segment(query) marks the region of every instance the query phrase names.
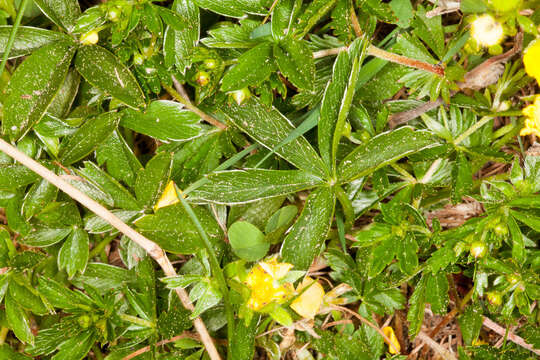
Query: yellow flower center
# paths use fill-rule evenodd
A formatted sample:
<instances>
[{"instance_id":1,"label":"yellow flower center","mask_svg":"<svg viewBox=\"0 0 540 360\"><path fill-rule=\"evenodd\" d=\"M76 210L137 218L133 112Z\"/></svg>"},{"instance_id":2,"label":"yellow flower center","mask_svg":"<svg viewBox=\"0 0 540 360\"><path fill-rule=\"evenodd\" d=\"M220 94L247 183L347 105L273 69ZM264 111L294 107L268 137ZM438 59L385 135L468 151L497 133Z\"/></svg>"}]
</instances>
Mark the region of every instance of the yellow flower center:
<instances>
[{"instance_id":1,"label":"yellow flower center","mask_svg":"<svg viewBox=\"0 0 540 360\"><path fill-rule=\"evenodd\" d=\"M279 280L283 278L288 272L292 268L292 264L282 263L278 263L276 257L266 262L261 262L254 267L248 274L244 283L251 291L251 294L247 304L252 310L259 311L267 305L273 302L280 304L283 303L292 292L292 286L290 283L280 284Z\"/></svg>"},{"instance_id":2,"label":"yellow flower center","mask_svg":"<svg viewBox=\"0 0 540 360\"><path fill-rule=\"evenodd\" d=\"M521 129L520 134L522 136L533 134L540 137L540 94L535 97L534 103L526 107L522 111L523 115L526 117L524 125L526 125Z\"/></svg>"}]
</instances>

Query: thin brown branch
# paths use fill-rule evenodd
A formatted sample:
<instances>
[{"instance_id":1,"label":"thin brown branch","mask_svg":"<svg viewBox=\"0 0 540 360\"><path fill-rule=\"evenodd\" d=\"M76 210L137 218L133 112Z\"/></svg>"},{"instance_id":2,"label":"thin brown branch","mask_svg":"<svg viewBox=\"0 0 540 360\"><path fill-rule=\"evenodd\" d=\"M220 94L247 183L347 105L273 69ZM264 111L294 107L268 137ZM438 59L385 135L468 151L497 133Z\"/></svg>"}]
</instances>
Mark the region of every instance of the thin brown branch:
<instances>
[{"instance_id":1,"label":"thin brown branch","mask_svg":"<svg viewBox=\"0 0 540 360\"><path fill-rule=\"evenodd\" d=\"M133 229L104 207L70 184L63 180L57 175L4 140L0 138L0 150L39 175L57 187L75 200L79 202L95 214L106 221L140 246L158 263L163 270L166 276L176 276L176 271L163 250L155 243L142 235ZM209 355L212 360L219 360L221 358L206 327L200 317L198 317L192 321ZM194 307L186 291L181 288L177 288L176 292L184 307L193 312Z\"/></svg>"},{"instance_id":2,"label":"thin brown branch","mask_svg":"<svg viewBox=\"0 0 540 360\"><path fill-rule=\"evenodd\" d=\"M227 129L227 125L224 124L215 118L209 115L204 112L187 100L174 89L170 86L162 82L162 87L177 101L181 103L189 110L198 115L202 119L220 129L223 130Z\"/></svg>"},{"instance_id":3,"label":"thin brown branch","mask_svg":"<svg viewBox=\"0 0 540 360\"><path fill-rule=\"evenodd\" d=\"M493 331L499 335L504 337L507 333L507 339L522 347L540 356L540 350L536 349L530 344L527 343L524 339L510 331L508 331L503 327L496 323L490 319L484 316L483 321L483 326Z\"/></svg>"},{"instance_id":4,"label":"thin brown branch","mask_svg":"<svg viewBox=\"0 0 540 360\"><path fill-rule=\"evenodd\" d=\"M439 344L426 334L424 332L420 331L416 338L418 338L430 347L445 360L457 360L455 356L446 349Z\"/></svg>"},{"instance_id":5,"label":"thin brown branch","mask_svg":"<svg viewBox=\"0 0 540 360\"><path fill-rule=\"evenodd\" d=\"M356 312L352 310L342 306L336 305L331 305L331 307L337 309L335 310L339 310L347 312L355 317L367 325L372 328L383 337L384 341L396 351L396 353L400 353L399 349L397 349L395 345L384 333L380 328L366 319Z\"/></svg>"},{"instance_id":6,"label":"thin brown branch","mask_svg":"<svg viewBox=\"0 0 540 360\"><path fill-rule=\"evenodd\" d=\"M186 338L189 338L200 341L200 337L196 334L194 334L189 332L185 332L181 334L173 337L172 338L163 340L156 343L156 346L160 346ZM145 346L131 353L123 358L122 360L130 360L144 353L149 351L151 348L151 346Z\"/></svg>"}]
</instances>

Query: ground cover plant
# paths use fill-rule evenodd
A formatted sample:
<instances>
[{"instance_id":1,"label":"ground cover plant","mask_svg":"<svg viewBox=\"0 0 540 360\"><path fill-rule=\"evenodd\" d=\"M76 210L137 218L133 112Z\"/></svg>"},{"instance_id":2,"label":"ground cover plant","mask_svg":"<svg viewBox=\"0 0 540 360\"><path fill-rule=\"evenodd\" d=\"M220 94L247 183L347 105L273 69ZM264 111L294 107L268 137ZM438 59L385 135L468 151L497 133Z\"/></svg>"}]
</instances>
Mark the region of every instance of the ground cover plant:
<instances>
[{"instance_id":1,"label":"ground cover plant","mask_svg":"<svg viewBox=\"0 0 540 360\"><path fill-rule=\"evenodd\" d=\"M536 359L540 354L540 249L540 89L540 1L510 0L413 1L409 0L0 0L0 359L106 360L153 359L356 359Z\"/></svg>"}]
</instances>

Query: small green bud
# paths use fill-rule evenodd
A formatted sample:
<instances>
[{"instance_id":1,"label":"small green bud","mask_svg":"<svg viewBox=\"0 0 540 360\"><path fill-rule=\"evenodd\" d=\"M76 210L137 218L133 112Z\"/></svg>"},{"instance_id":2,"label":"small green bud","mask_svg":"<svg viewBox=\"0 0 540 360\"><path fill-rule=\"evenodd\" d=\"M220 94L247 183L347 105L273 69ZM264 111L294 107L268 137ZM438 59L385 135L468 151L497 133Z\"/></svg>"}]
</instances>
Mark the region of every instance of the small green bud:
<instances>
[{"instance_id":1,"label":"small green bud","mask_svg":"<svg viewBox=\"0 0 540 360\"><path fill-rule=\"evenodd\" d=\"M502 54L503 50L502 46L499 44L494 44L496 45L489 46L488 49L489 54L493 55L497 55Z\"/></svg>"},{"instance_id":2,"label":"small green bud","mask_svg":"<svg viewBox=\"0 0 540 360\"><path fill-rule=\"evenodd\" d=\"M119 19L121 13L121 9L118 7L113 7L108 11L107 15L108 19L112 22L117 22Z\"/></svg>"},{"instance_id":3,"label":"small green bud","mask_svg":"<svg viewBox=\"0 0 540 360\"><path fill-rule=\"evenodd\" d=\"M499 223L494 227L494 231L497 236L502 237L508 234L508 228L504 225Z\"/></svg>"},{"instance_id":4,"label":"small green bud","mask_svg":"<svg viewBox=\"0 0 540 360\"><path fill-rule=\"evenodd\" d=\"M88 328L91 324L91 318L87 315L81 315L77 320L80 326L84 329Z\"/></svg>"},{"instance_id":5,"label":"small green bud","mask_svg":"<svg viewBox=\"0 0 540 360\"><path fill-rule=\"evenodd\" d=\"M214 69L217 65L217 63L215 59L209 58L204 60L204 66L208 69Z\"/></svg>"},{"instance_id":6,"label":"small green bud","mask_svg":"<svg viewBox=\"0 0 540 360\"><path fill-rule=\"evenodd\" d=\"M136 65L142 65L144 61L144 58L140 53L136 52L133 57L133 63Z\"/></svg>"},{"instance_id":7,"label":"small green bud","mask_svg":"<svg viewBox=\"0 0 540 360\"><path fill-rule=\"evenodd\" d=\"M487 247L485 243L478 241L474 241L470 246L470 251L471 255L475 258L483 258L487 253Z\"/></svg>"},{"instance_id":8,"label":"small green bud","mask_svg":"<svg viewBox=\"0 0 540 360\"><path fill-rule=\"evenodd\" d=\"M512 285L514 285L520 281L520 277L516 274L509 274L506 276L506 280Z\"/></svg>"},{"instance_id":9,"label":"small green bud","mask_svg":"<svg viewBox=\"0 0 540 360\"><path fill-rule=\"evenodd\" d=\"M84 45L92 45L96 44L99 40L99 35L97 31L95 29L84 34L80 37L80 42Z\"/></svg>"},{"instance_id":10,"label":"small green bud","mask_svg":"<svg viewBox=\"0 0 540 360\"><path fill-rule=\"evenodd\" d=\"M508 12L516 9L519 5L521 1L522 0L490 0L491 5L496 11L501 12Z\"/></svg>"},{"instance_id":11,"label":"small green bud","mask_svg":"<svg viewBox=\"0 0 540 360\"><path fill-rule=\"evenodd\" d=\"M487 299L490 304L496 306L498 306L502 304L502 296L500 292L496 291L492 291L485 294L487 295Z\"/></svg>"},{"instance_id":12,"label":"small green bud","mask_svg":"<svg viewBox=\"0 0 540 360\"><path fill-rule=\"evenodd\" d=\"M208 84L210 81L210 77L208 73L204 71L198 71L195 76L195 80L200 86L204 86Z\"/></svg>"},{"instance_id":13,"label":"small green bud","mask_svg":"<svg viewBox=\"0 0 540 360\"><path fill-rule=\"evenodd\" d=\"M250 91L247 87L242 89L231 92L231 94L233 98L238 105L240 105L247 99L251 96L251 92Z\"/></svg>"}]
</instances>

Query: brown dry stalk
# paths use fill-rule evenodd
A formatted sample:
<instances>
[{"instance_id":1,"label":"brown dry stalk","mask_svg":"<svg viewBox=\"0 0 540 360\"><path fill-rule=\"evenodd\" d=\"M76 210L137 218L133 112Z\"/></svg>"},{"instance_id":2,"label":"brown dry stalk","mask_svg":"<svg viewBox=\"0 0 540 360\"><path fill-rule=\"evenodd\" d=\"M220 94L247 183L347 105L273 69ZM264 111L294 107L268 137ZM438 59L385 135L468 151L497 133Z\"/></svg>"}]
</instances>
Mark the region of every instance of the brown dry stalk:
<instances>
[{"instance_id":1,"label":"brown dry stalk","mask_svg":"<svg viewBox=\"0 0 540 360\"><path fill-rule=\"evenodd\" d=\"M516 335L510 331L508 331L503 327L496 323L490 319L484 316L483 321L483 326L484 326L493 331L499 335L504 337L507 335L508 340L509 340L522 347L540 356L540 350L536 349L530 344L527 343L524 339L517 335Z\"/></svg>"},{"instance_id":2,"label":"brown dry stalk","mask_svg":"<svg viewBox=\"0 0 540 360\"><path fill-rule=\"evenodd\" d=\"M200 337L197 335L189 332L185 332L181 334L173 337L172 338L163 340L156 343L156 346L160 346L164 345L168 343L174 342L181 339L188 338L189 338L200 341ZM122 360L130 360L144 353L149 351L151 348L150 346L145 346L131 353L123 358Z\"/></svg>"},{"instance_id":3,"label":"brown dry stalk","mask_svg":"<svg viewBox=\"0 0 540 360\"><path fill-rule=\"evenodd\" d=\"M39 175L80 203L98 216L103 219L143 248L160 266L163 270L166 276L176 276L176 272L173 266L163 250L155 243L142 235L133 229L104 207L70 184L60 178L60 177L4 140L0 138L0 150ZM193 323L209 355L212 360L220 360L221 358L206 327L199 316L193 322ZM175 290L183 305L188 310L193 311L194 307L186 291L180 287Z\"/></svg>"},{"instance_id":4,"label":"brown dry stalk","mask_svg":"<svg viewBox=\"0 0 540 360\"><path fill-rule=\"evenodd\" d=\"M416 338L418 338L430 347L445 360L457 360L455 356L442 346L439 344L426 334L424 332L420 331Z\"/></svg>"}]
</instances>

